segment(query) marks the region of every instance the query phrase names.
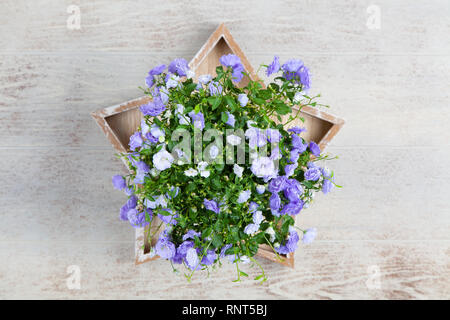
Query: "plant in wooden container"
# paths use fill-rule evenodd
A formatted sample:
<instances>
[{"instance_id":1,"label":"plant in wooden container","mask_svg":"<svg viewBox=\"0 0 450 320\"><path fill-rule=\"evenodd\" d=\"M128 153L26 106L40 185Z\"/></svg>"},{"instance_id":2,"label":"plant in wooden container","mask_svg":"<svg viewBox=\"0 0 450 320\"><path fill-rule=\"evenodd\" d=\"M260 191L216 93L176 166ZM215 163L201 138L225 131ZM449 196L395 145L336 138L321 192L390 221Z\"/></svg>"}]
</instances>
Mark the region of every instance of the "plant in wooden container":
<instances>
[{"instance_id":1,"label":"plant in wooden container","mask_svg":"<svg viewBox=\"0 0 450 320\"><path fill-rule=\"evenodd\" d=\"M290 60L281 65L277 56L269 65L264 66L267 75L275 78L266 88L262 80L254 80L246 73L239 57L233 54L222 55L215 76L208 74L195 75L184 59L175 59L168 67L161 65L152 69L146 79L147 88L142 88L151 99L139 108L144 116L137 131L129 139L129 152L119 154L130 168L130 174L126 176L117 175L113 177L113 186L124 191L130 197L120 211L120 218L138 228L146 227L150 254L169 260L175 271L179 264L186 266L185 276L190 280L195 271L215 266L225 259L236 265L237 280L247 275L241 268L242 264L253 263L261 267L261 274L255 279L265 281L267 276L255 257L261 244L267 246L280 261L297 249L299 241L310 243L317 233L314 228L303 230L295 226L295 217L309 206L316 192L328 193L334 185L333 172L316 164L320 160L329 160L328 156L321 155L320 147L314 141L306 142L301 135L306 129L301 126L288 127L290 123L301 118L301 111L304 106L315 107L317 96L309 96L310 81L308 69L301 60ZM247 80L245 86L237 86L245 76Z\"/></svg>"}]
</instances>

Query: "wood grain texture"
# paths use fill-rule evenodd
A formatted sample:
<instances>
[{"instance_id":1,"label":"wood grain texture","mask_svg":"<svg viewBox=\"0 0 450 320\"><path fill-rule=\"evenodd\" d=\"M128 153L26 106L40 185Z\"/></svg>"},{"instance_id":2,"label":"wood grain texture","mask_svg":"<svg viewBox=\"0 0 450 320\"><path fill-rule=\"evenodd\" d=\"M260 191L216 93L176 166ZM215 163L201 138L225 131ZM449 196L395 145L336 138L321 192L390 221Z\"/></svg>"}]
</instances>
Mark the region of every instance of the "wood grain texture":
<instances>
[{"instance_id":1,"label":"wood grain texture","mask_svg":"<svg viewBox=\"0 0 450 320\"><path fill-rule=\"evenodd\" d=\"M381 30L367 29L367 8L373 1L335 1L286 0L278 1L152 1L107 1L5 0L0 3L0 203L0 298L169 298L226 299L232 294L235 299L353 299L448 299L450 284L450 169L447 162L450 157L450 93L450 4L447 0L375 1L381 10ZM220 22L225 22L253 66L270 62L274 53L283 61L292 57L302 58L312 71L313 92L322 92L323 102L331 106L330 111L346 119L346 125L329 146L328 151L341 157L328 166L336 171L336 180L345 187L317 199L296 221L300 227L316 226L319 231L317 242L301 247L296 256L294 271L262 261L270 280L262 287L251 281L235 285L231 266L227 264L208 279L205 274L197 274L192 284L174 275L163 260L135 267L133 259L134 230L118 220L118 210L126 198L110 186L111 175L125 171L109 143L90 116L91 111L138 97L146 74L151 67L178 57L191 58ZM67 30L68 4L80 4L82 30ZM68 265L79 265L82 273L81 290L67 290ZM370 266L379 266L381 289L369 289ZM256 275L256 269L249 269L250 275Z\"/></svg>"}]
</instances>

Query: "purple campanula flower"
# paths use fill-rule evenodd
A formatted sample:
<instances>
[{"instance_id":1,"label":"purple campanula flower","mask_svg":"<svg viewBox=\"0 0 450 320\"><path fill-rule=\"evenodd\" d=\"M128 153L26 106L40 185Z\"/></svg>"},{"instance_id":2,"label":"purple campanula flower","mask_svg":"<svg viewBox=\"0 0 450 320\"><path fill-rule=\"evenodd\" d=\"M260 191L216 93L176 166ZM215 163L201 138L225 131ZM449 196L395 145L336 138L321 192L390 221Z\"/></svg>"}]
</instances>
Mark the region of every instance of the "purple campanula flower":
<instances>
[{"instance_id":1,"label":"purple campanula flower","mask_svg":"<svg viewBox=\"0 0 450 320\"><path fill-rule=\"evenodd\" d=\"M188 267L192 270L197 269L198 265L199 267L200 262L197 251L195 248L189 248L187 251L185 260Z\"/></svg>"},{"instance_id":2,"label":"purple campanula flower","mask_svg":"<svg viewBox=\"0 0 450 320\"><path fill-rule=\"evenodd\" d=\"M226 54L228 55L223 55L219 60L221 64L227 67L233 67L234 65L241 64L241 61L239 57L233 54Z\"/></svg>"},{"instance_id":3,"label":"purple campanula flower","mask_svg":"<svg viewBox=\"0 0 450 320\"><path fill-rule=\"evenodd\" d=\"M320 156L320 152L321 152L320 148L315 142L311 141L309 144L309 149L310 149L312 154L317 157Z\"/></svg>"},{"instance_id":4,"label":"purple campanula flower","mask_svg":"<svg viewBox=\"0 0 450 320\"><path fill-rule=\"evenodd\" d=\"M221 64L227 67L231 67L233 69L232 74L233 79L235 82L239 82L242 80L244 68L239 57L233 54L229 54L221 57L219 60Z\"/></svg>"},{"instance_id":5,"label":"purple campanula flower","mask_svg":"<svg viewBox=\"0 0 450 320\"><path fill-rule=\"evenodd\" d=\"M231 248L232 246L232 244L226 244L226 245L222 247L220 254L220 258L224 258L227 250Z\"/></svg>"},{"instance_id":6,"label":"purple campanula flower","mask_svg":"<svg viewBox=\"0 0 450 320\"><path fill-rule=\"evenodd\" d=\"M226 123L228 125L232 127L234 127L235 123L235 119L234 115L227 111L226 113L228 117Z\"/></svg>"},{"instance_id":7,"label":"purple campanula flower","mask_svg":"<svg viewBox=\"0 0 450 320\"><path fill-rule=\"evenodd\" d=\"M278 56L274 56L274 58L272 62L267 68L266 72L267 76L269 76L274 73L277 73L280 69L279 57Z\"/></svg>"},{"instance_id":8,"label":"purple campanula flower","mask_svg":"<svg viewBox=\"0 0 450 320\"><path fill-rule=\"evenodd\" d=\"M272 215L274 215L276 217L280 217L281 216L281 212L280 214L279 210L271 210Z\"/></svg>"},{"instance_id":9,"label":"purple campanula flower","mask_svg":"<svg viewBox=\"0 0 450 320\"><path fill-rule=\"evenodd\" d=\"M258 210L253 213L253 223L257 225L261 225L260 224L263 220L264 218L262 214L262 211Z\"/></svg>"},{"instance_id":10,"label":"purple campanula flower","mask_svg":"<svg viewBox=\"0 0 450 320\"><path fill-rule=\"evenodd\" d=\"M299 214L303 207L303 202L304 201L300 200L296 202L291 202L283 206L282 210L279 212L282 214L295 215Z\"/></svg>"},{"instance_id":11,"label":"purple campanula flower","mask_svg":"<svg viewBox=\"0 0 450 320\"><path fill-rule=\"evenodd\" d=\"M288 179L285 186L284 191L284 196L292 202L297 202L302 194L303 194L303 188L300 183L297 180L293 179Z\"/></svg>"},{"instance_id":12,"label":"purple campanula flower","mask_svg":"<svg viewBox=\"0 0 450 320\"><path fill-rule=\"evenodd\" d=\"M250 127L245 131L245 135L249 140L249 146L251 149L255 149L257 147L261 147L267 144L267 138L264 131L258 128L254 127Z\"/></svg>"},{"instance_id":13,"label":"purple campanula flower","mask_svg":"<svg viewBox=\"0 0 450 320\"><path fill-rule=\"evenodd\" d=\"M184 258L186 256L187 250L194 247L194 241L185 241L181 243L177 249L177 254L181 255Z\"/></svg>"},{"instance_id":14,"label":"purple campanula flower","mask_svg":"<svg viewBox=\"0 0 450 320\"><path fill-rule=\"evenodd\" d=\"M177 197L178 193L179 193L180 189L179 187L173 187L173 185L170 189L170 191L165 194L168 199L172 199L176 197Z\"/></svg>"},{"instance_id":15,"label":"purple campanula flower","mask_svg":"<svg viewBox=\"0 0 450 320\"><path fill-rule=\"evenodd\" d=\"M143 161L140 161L136 162L136 164L137 170L145 173L149 172L150 169L149 168L147 164Z\"/></svg>"},{"instance_id":16,"label":"purple campanula flower","mask_svg":"<svg viewBox=\"0 0 450 320\"><path fill-rule=\"evenodd\" d=\"M151 88L154 84L154 76L162 73L166 67L164 64L163 64L156 67L149 71L148 75L145 80L148 87Z\"/></svg>"},{"instance_id":17,"label":"purple campanula flower","mask_svg":"<svg viewBox=\"0 0 450 320\"><path fill-rule=\"evenodd\" d=\"M140 132L135 132L130 138L129 145L131 150L133 151L137 148L142 146L143 142L143 140Z\"/></svg>"},{"instance_id":18,"label":"purple campanula flower","mask_svg":"<svg viewBox=\"0 0 450 320\"><path fill-rule=\"evenodd\" d=\"M204 265L212 265L215 261L217 257L217 255L214 250L208 250L205 256L202 258L201 263Z\"/></svg>"},{"instance_id":19,"label":"purple campanula flower","mask_svg":"<svg viewBox=\"0 0 450 320\"><path fill-rule=\"evenodd\" d=\"M278 129L276 129L268 128L267 130L266 128L265 135L266 135L269 142L272 143L277 143L281 140L282 136Z\"/></svg>"},{"instance_id":20,"label":"purple campanula flower","mask_svg":"<svg viewBox=\"0 0 450 320\"><path fill-rule=\"evenodd\" d=\"M146 136L145 135L150 131L150 126L146 123L145 119L142 119L141 122L141 131L142 135Z\"/></svg>"},{"instance_id":21,"label":"purple campanula flower","mask_svg":"<svg viewBox=\"0 0 450 320\"><path fill-rule=\"evenodd\" d=\"M127 203L123 205L120 210L120 219L124 221L128 221L128 217L127 214L130 209L128 206L128 203Z\"/></svg>"},{"instance_id":22,"label":"purple campanula flower","mask_svg":"<svg viewBox=\"0 0 450 320\"><path fill-rule=\"evenodd\" d=\"M238 198L237 203L242 203L247 202L251 195L251 190L243 190L245 191L241 191Z\"/></svg>"},{"instance_id":23,"label":"purple campanula flower","mask_svg":"<svg viewBox=\"0 0 450 320\"><path fill-rule=\"evenodd\" d=\"M141 106L140 107L141 112L145 115L148 116L153 116L153 117L157 116L163 112L166 108L163 102L160 97L156 97L154 100L148 103Z\"/></svg>"},{"instance_id":24,"label":"purple campanula flower","mask_svg":"<svg viewBox=\"0 0 450 320\"><path fill-rule=\"evenodd\" d=\"M285 171L285 175L288 177L292 176L294 174L295 170L298 166L298 163L293 163L295 164L290 164L286 165L284 169Z\"/></svg>"},{"instance_id":25,"label":"purple campanula flower","mask_svg":"<svg viewBox=\"0 0 450 320\"><path fill-rule=\"evenodd\" d=\"M136 184L143 184L144 182L146 173L138 170L133 181Z\"/></svg>"},{"instance_id":26,"label":"purple campanula flower","mask_svg":"<svg viewBox=\"0 0 450 320\"><path fill-rule=\"evenodd\" d=\"M163 87L162 86L159 90L159 96L157 97L161 102L164 105L168 104L169 98L170 93L167 88Z\"/></svg>"},{"instance_id":27,"label":"purple campanula flower","mask_svg":"<svg viewBox=\"0 0 450 320\"><path fill-rule=\"evenodd\" d=\"M128 220L133 227L138 228L147 226L149 223L150 222L146 221L145 212L139 212L135 209L131 209L127 212L127 216Z\"/></svg>"},{"instance_id":28,"label":"purple campanula flower","mask_svg":"<svg viewBox=\"0 0 450 320\"><path fill-rule=\"evenodd\" d=\"M277 211L280 208L281 204L281 200L278 194L279 193L273 193L270 198L270 206L271 210Z\"/></svg>"},{"instance_id":29,"label":"purple campanula flower","mask_svg":"<svg viewBox=\"0 0 450 320\"><path fill-rule=\"evenodd\" d=\"M186 60L182 58L176 58L178 59L174 59L170 64L168 70L170 71L169 72L178 74L180 76L186 76L189 69L189 68L188 64Z\"/></svg>"},{"instance_id":30,"label":"purple campanula flower","mask_svg":"<svg viewBox=\"0 0 450 320\"><path fill-rule=\"evenodd\" d=\"M133 186L130 186L126 188L125 187L124 191L127 196L130 196L134 194L134 191Z\"/></svg>"},{"instance_id":31,"label":"purple campanula flower","mask_svg":"<svg viewBox=\"0 0 450 320\"><path fill-rule=\"evenodd\" d=\"M223 88L220 84L220 83L216 81L213 81L209 83L208 88L211 96L217 96L222 94Z\"/></svg>"},{"instance_id":32,"label":"purple campanula flower","mask_svg":"<svg viewBox=\"0 0 450 320\"><path fill-rule=\"evenodd\" d=\"M276 249L277 252L281 254L285 254L293 252L297 249L298 241L299 241L299 237L298 233L294 230L291 230L289 234L288 240L287 240L285 245L280 247Z\"/></svg>"},{"instance_id":33,"label":"purple campanula flower","mask_svg":"<svg viewBox=\"0 0 450 320\"><path fill-rule=\"evenodd\" d=\"M273 193L277 193L283 190L287 181L287 178L284 176L280 176L271 180L268 186L268 190Z\"/></svg>"},{"instance_id":34,"label":"purple campanula flower","mask_svg":"<svg viewBox=\"0 0 450 320\"><path fill-rule=\"evenodd\" d=\"M292 134L291 139L292 137L292 144L293 148L297 149L302 152L305 150L306 150L307 146L308 145L304 144L303 140L300 136L296 134Z\"/></svg>"},{"instance_id":35,"label":"purple campanula flower","mask_svg":"<svg viewBox=\"0 0 450 320\"><path fill-rule=\"evenodd\" d=\"M188 239L194 239L195 236L200 237L201 233L199 232L194 231L196 230L189 230L184 236L183 234L182 240L184 241Z\"/></svg>"},{"instance_id":36,"label":"purple campanula flower","mask_svg":"<svg viewBox=\"0 0 450 320\"><path fill-rule=\"evenodd\" d=\"M294 148L290 152L290 156L289 161L292 163L297 163L297 162L299 158L300 153L299 150Z\"/></svg>"},{"instance_id":37,"label":"purple campanula flower","mask_svg":"<svg viewBox=\"0 0 450 320\"><path fill-rule=\"evenodd\" d=\"M313 168L309 168L305 173L304 176L306 180L315 181L316 181L320 178L321 174L321 173L320 169L316 167L311 167Z\"/></svg>"},{"instance_id":38,"label":"purple campanula flower","mask_svg":"<svg viewBox=\"0 0 450 320\"><path fill-rule=\"evenodd\" d=\"M131 210L131 208L135 208L137 205L137 200L138 200L136 196L134 195L133 195L128 199L127 204L127 205Z\"/></svg>"},{"instance_id":39,"label":"purple campanula flower","mask_svg":"<svg viewBox=\"0 0 450 320\"><path fill-rule=\"evenodd\" d=\"M294 78L297 74L297 73L304 64L301 60L290 59L292 60L288 60L285 64L282 65L283 72L284 71L283 75L286 80L290 80Z\"/></svg>"},{"instance_id":40,"label":"purple campanula flower","mask_svg":"<svg viewBox=\"0 0 450 320\"><path fill-rule=\"evenodd\" d=\"M126 183L124 178L120 175L116 175L112 177L112 183L115 189L122 190L126 188Z\"/></svg>"},{"instance_id":41,"label":"purple campanula flower","mask_svg":"<svg viewBox=\"0 0 450 320\"><path fill-rule=\"evenodd\" d=\"M308 244L312 242L315 238L317 236L317 232L316 228L310 228L306 230L303 235L302 241L304 244Z\"/></svg>"},{"instance_id":42,"label":"purple campanula flower","mask_svg":"<svg viewBox=\"0 0 450 320\"><path fill-rule=\"evenodd\" d=\"M248 103L249 100L247 95L245 94L239 94L238 96L238 100L241 106L241 107L245 107Z\"/></svg>"},{"instance_id":43,"label":"purple campanula flower","mask_svg":"<svg viewBox=\"0 0 450 320\"><path fill-rule=\"evenodd\" d=\"M274 147L276 148L272 149L270 157L271 160L278 160L282 158L281 152L279 147Z\"/></svg>"},{"instance_id":44,"label":"purple campanula flower","mask_svg":"<svg viewBox=\"0 0 450 320\"><path fill-rule=\"evenodd\" d=\"M220 211L220 209L216 201L212 200L209 200L205 198L203 203L204 203L206 209L215 212L217 215Z\"/></svg>"},{"instance_id":45,"label":"purple campanula flower","mask_svg":"<svg viewBox=\"0 0 450 320\"><path fill-rule=\"evenodd\" d=\"M305 132L307 131L306 128L304 128L297 126L295 126L291 128L286 131L292 132L296 134L302 134L300 133Z\"/></svg>"},{"instance_id":46,"label":"purple campanula flower","mask_svg":"<svg viewBox=\"0 0 450 320\"><path fill-rule=\"evenodd\" d=\"M195 111L192 111L188 114L191 118L195 128L202 130L204 129L205 125L204 114L203 116L202 112L195 113Z\"/></svg>"},{"instance_id":47,"label":"purple campanula flower","mask_svg":"<svg viewBox=\"0 0 450 320\"><path fill-rule=\"evenodd\" d=\"M145 136L145 137L148 141L149 142L151 143L149 144L155 144L159 142L159 139L155 137L150 133L152 132L148 132Z\"/></svg>"},{"instance_id":48,"label":"purple campanula flower","mask_svg":"<svg viewBox=\"0 0 450 320\"><path fill-rule=\"evenodd\" d=\"M259 206L256 202L252 201L251 203L250 201L249 208L249 212L252 213L256 212L256 210L257 210Z\"/></svg>"},{"instance_id":49,"label":"purple campanula flower","mask_svg":"<svg viewBox=\"0 0 450 320\"><path fill-rule=\"evenodd\" d=\"M158 216L164 223L168 224L177 225L178 223L179 222L175 219L179 217L178 214L173 214L173 212L171 209L167 208L161 210L164 211L169 212L169 215L166 215L158 214Z\"/></svg>"},{"instance_id":50,"label":"purple campanula flower","mask_svg":"<svg viewBox=\"0 0 450 320\"><path fill-rule=\"evenodd\" d=\"M175 245L171 242L170 242L168 238L162 235L161 235L158 240L155 246L156 254L157 254L162 258L167 259L171 259L175 256L176 250L176 249Z\"/></svg>"},{"instance_id":51,"label":"purple campanula flower","mask_svg":"<svg viewBox=\"0 0 450 320\"><path fill-rule=\"evenodd\" d=\"M309 69L305 66L303 66L298 72L301 84L303 85L301 89L306 90L310 89L310 76Z\"/></svg>"},{"instance_id":52,"label":"purple campanula flower","mask_svg":"<svg viewBox=\"0 0 450 320\"><path fill-rule=\"evenodd\" d=\"M244 75L244 68L242 64L238 64L234 66L233 67L232 76L232 80L237 83L241 81Z\"/></svg>"},{"instance_id":53,"label":"purple campanula flower","mask_svg":"<svg viewBox=\"0 0 450 320\"><path fill-rule=\"evenodd\" d=\"M259 230L259 225L252 223L250 224L249 224L245 227L244 232L245 234L249 235L255 233Z\"/></svg>"},{"instance_id":54,"label":"purple campanula flower","mask_svg":"<svg viewBox=\"0 0 450 320\"><path fill-rule=\"evenodd\" d=\"M332 182L328 179L323 180L322 191L325 195L326 194L330 192L333 186Z\"/></svg>"},{"instance_id":55,"label":"purple campanula flower","mask_svg":"<svg viewBox=\"0 0 450 320\"><path fill-rule=\"evenodd\" d=\"M298 234L295 230L291 230L289 235L288 240L286 243L286 246L289 251L290 252L294 252L297 248L298 243L299 239L299 235Z\"/></svg>"}]
</instances>

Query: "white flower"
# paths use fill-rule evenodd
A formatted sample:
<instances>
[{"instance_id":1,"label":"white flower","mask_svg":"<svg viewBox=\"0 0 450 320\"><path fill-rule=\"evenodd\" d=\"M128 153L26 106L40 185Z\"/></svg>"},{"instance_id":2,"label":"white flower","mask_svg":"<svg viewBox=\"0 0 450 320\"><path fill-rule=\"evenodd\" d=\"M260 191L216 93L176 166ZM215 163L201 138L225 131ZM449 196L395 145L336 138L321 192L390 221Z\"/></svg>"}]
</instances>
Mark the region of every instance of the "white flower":
<instances>
[{"instance_id":1,"label":"white flower","mask_svg":"<svg viewBox=\"0 0 450 320\"><path fill-rule=\"evenodd\" d=\"M171 167L171 165L174 160L173 156L168 152L164 149L161 149L160 151L153 156L153 164L155 168L161 171L165 170Z\"/></svg>"},{"instance_id":2,"label":"white flower","mask_svg":"<svg viewBox=\"0 0 450 320\"><path fill-rule=\"evenodd\" d=\"M217 158L217 157L219 153L219 148L217 146L213 145L210 149L209 153L211 158L213 159Z\"/></svg>"},{"instance_id":3,"label":"white flower","mask_svg":"<svg viewBox=\"0 0 450 320\"><path fill-rule=\"evenodd\" d=\"M231 145L236 146L240 144L241 142L241 137L234 135L230 135L226 137L226 141Z\"/></svg>"},{"instance_id":4,"label":"white flower","mask_svg":"<svg viewBox=\"0 0 450 320\"><path fill-rule=\"evenodd\" d=\"M156 177L159 173L159 172L156 168L152 168L150 171L150 174L154 177Z\"/></svg>"},{"instance_id":5,"label":"white flower","mask_svg":"<svg viewBox=\"0 0 450 320\"><path fill-rule=\"evenodd\" d=\"M211 82L212 76L208 74L204 74L206 75L202 75L198 77L198 81L201 83L206 85L210 80Z\"/></svg>"},{"instance_id":6,"label":"white flower","mask_svg":"<svg viewBox=\"0 0 450 320\"><path fill-rule=\"evenodd\" d=\"M198 171L192 168L189 169L184 171L184 174L189 177L193 177L197 175L198 173Z\"/></svg>"},{"instance_id":7,"label":"white flower","mask_svg":"<svg viewBox=\"0 0 450 320\"><path fill-rule=\"evenodd\" d=\"M198 165L198 170L201 176L206 178L210 176L210 171L208 170L206 170L206 168L208 165L208 163L204 161L200 161Z\"/></svg>"},{"instance_id":8,"label":"white flower","mask_svg":"<svg viewBox=\"0 0 450 320\"><path fill-rule=\"evenodd\" d=\"M208 170L204 170L206 171L201 171L200 174L201 176L206 178L210 176L210 171Z\"/></svg>"},{"instance_id":9,"label":"white flower","mask_svg":"<svg viewBox=\"0 0 450 320\"><path fill-rule=\"evenodd\" d=\"M256 122L252 120L250 120L246 122L248 128L254 127L251 125L256 124Z\"/></svg>"},{"instance_id":10,"label":"white flower","mask_svg":"<svg viewBox=\"0 0 450 320\"><path fill-rule=\"evenodd\" d=\"M250 197L251 195L251 190L243 190L245 191L241 191L241 194L240 192L239 197L237 201L239 203L243 203L247 201Z\"/></svg>"},{"instance_id":11,"label":"white flower","mask_svg":"<svg viewBox=\"0 0 450 320\"><path fill-rule=\"evenodd\" d=\"M189 69L190 70L186 71L186 75L187 79L190 79L195 77L195 72L193 70Z\"/></svg>"},{"instance_id":12,"label":"white flower","mask_svg":"<svg viewBox=\"0 0 450 320\"><path fill-rule=\"evenodd\" d=\"M236 164L234 164L233 168L233 172L240 178L241 178L244 170L244 168Z\"/></svg>"},{"instance_id":13,"label":"white flower","mask_svg":"<svg viewBox=\"0 0 450 320\"><path fill-rule=\"evenodd\" d=\"M273 228L271 227L270 227L266 229L265 232L270 235L270 242L273 242L275 239L275 232Z\"/></svg>"},{"instance_id":14,"label":"white flower","mask_svg":"<svg viewBox=\"0 0 450 320\"><path fill-rule=\"evenodd\" d=\"M256 159L254 159L252 164L251 166L251 170L255 176L262 178L265 177L271 177L275 175L276 175L274 162L268 157L260 157Z\"/></svg>"}]
</instances>

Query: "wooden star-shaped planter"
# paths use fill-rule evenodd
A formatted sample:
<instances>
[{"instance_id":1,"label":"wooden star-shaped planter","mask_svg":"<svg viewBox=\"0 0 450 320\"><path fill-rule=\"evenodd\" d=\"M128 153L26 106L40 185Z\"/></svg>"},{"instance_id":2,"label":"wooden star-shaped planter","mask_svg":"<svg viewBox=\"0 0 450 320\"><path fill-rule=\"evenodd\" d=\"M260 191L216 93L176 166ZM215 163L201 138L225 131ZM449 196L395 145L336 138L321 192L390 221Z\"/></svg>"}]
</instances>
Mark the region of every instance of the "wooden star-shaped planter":
<instances>
[{"instance_id":1,"label":"wooden star-shaped planter","mask_svg":"<svg viewBox=\"0 0 450 320\"><path fill-rule=\"evenodd\" d=\"M129 151L128 145L130 136L137 130L143 117L139 109L140 106L149 102L151 97L145 96L93 112L92 115L117 152L124 153ZM247 73L252 80L259 80L248 60L225 26L221 24L214 32L203 46L190 62L189 66L197 75L210 74L215 76L215 70L219 64L219 58L225 54L233 53L239 57ZM302 133L302 137L307 141L315 141L323 150L344 124L343 120L327 113L305 105L300 112L305 122L293 121L290 126L300 125L307 128L306 132ZM135 246L136 265L159 257L150 255L150 247L156 243L158 234L153 237L150 245L147 235L150 228L155 228L159 223L153 221L149 227L136 229ZM279 260L268 245L260 245L257 255L290 267L294 267L294 254L283 255L283 261ZM249 80L246 76L238 85L242 87L246 86Z\"/></svg>"}]
</instances>

